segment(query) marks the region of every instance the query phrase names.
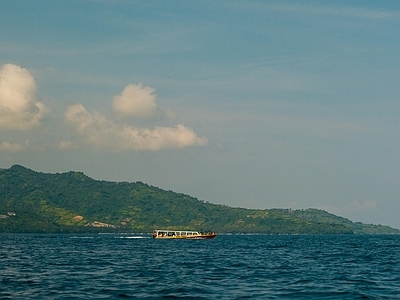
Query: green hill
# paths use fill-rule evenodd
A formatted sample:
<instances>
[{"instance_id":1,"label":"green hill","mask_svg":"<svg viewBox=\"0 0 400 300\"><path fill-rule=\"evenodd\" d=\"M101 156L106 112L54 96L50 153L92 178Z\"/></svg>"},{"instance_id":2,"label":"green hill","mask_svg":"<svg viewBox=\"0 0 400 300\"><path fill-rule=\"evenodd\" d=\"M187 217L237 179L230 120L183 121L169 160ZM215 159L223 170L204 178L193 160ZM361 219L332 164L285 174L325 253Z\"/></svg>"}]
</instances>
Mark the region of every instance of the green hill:
<instances>
[{"instance_id":1,"label":"green hill","mask_svg":"<svg viewBox=\"0 0 400 300\"><path fill-rule=\"evenodd\" d=\"M95 180L80 172L71 172L52 174L37 172L15 164L10 169L0 169L0 232L97 232L101 231L124 232L150 232L156 228L166 229L211 230L223 233L315 234L400 234L399 230L386 226L358 223L354 223L347 219L339 217L322 210L312 209L301 210L281 209L271 209L261 210L236 208L208 203L184 194L164 190L139 182L112 182Z\"/></svg>"}]
</instances>

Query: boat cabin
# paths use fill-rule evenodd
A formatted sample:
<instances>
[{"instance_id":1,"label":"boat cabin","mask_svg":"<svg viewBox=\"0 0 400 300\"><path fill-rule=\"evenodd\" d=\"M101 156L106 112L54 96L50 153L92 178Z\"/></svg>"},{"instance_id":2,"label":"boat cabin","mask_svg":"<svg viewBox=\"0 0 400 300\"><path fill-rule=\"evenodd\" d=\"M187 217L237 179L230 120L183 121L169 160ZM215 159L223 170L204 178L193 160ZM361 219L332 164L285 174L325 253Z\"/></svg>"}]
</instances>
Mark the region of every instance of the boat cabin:
<instances>
[{"instance_id":1,"label":"boat cabin","mask_svg":"<svg viewBox=\"0 0 400 300\"><path fill-rule=\"evenodd\" d=\"M152 233L153 238L162 238L169 239L167 238L184 239L200 239L213 238L217 235L215 234L217 233L208 231L208 232L187 231L182 231L162 230L154 230Z\"/></svg>"}]
</instances>

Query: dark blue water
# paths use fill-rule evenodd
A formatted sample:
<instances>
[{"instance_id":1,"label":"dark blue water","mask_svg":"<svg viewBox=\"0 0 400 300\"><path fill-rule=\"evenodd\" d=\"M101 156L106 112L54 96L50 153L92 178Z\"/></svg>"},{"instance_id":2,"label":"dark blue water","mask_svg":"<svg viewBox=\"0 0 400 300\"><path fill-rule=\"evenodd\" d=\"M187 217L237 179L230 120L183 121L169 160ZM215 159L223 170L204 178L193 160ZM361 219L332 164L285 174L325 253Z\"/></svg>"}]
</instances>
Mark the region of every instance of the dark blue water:
<instances>
[{"instance_id":1,"label":"dark blue water","mask_svg":"<svg viewBox=\"0 0 400 300\"><path fill-rule=\"evenodd\" d=\"M116 235L26 235L2 234L0 238L0 299L116 299L120 298L147 299L172 298L205 299L239 299L243 298L260 299L288 298L303 299L359 299L363 298L378 299L400 299L400 236L345 236L341 235L311 236L229 235L221 235L213 240L154 240L150 236Z\"/></svg>"}]
</instances>

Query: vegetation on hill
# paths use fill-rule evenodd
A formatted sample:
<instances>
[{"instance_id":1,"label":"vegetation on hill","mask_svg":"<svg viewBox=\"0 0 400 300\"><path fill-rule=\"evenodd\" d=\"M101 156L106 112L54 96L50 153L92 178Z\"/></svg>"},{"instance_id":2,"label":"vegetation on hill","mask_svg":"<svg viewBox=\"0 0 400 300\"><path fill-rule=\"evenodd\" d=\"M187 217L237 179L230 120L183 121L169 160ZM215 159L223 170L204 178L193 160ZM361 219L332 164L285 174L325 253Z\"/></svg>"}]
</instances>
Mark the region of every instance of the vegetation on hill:
<instances>
[{"instance_id":1,"label":"vegetation on hill","mask_svg":"<svg viewBox=\"0 0 400 300\"><path fill-rule=\"evenodd\" d=\"M124 232L149 232L157 228L166 229L211 230L223 233L313 234L398 234L400 231L386 226L358 223L354 223L347 219L339 217L322 210L312 209L301 210L281 209L272 209L260 210L229 207L201 201L188 195L163 190L141 182L112 182L95 180L80 172L72 172L52 174L37 172L15 164L10 169L0 169L0 232L96 232L101 231Z\"/></svg>"}]
</instances>

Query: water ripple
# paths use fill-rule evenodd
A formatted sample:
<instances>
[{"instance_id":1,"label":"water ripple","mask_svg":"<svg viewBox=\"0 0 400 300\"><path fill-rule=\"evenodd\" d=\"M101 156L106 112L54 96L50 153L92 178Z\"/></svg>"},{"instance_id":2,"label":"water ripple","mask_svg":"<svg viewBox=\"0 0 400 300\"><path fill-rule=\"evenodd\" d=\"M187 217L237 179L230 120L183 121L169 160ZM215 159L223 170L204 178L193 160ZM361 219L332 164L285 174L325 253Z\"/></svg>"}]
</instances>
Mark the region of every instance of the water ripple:
<instances>
[{"instance_id":1,"label":"water ripple","mask_svg":"<svg viewBox=\"0 0 400 300\"><path fill-rule=\"evenodd\" d=\"M244 298L261 299L293 298L334 299L387 299L400 298L400 236L317 236L221 235L213 240L155 240L145 235L24 235L2 234L0 238L0 299L163 299L240 299Z\"/></svg>"}]
</instances>

